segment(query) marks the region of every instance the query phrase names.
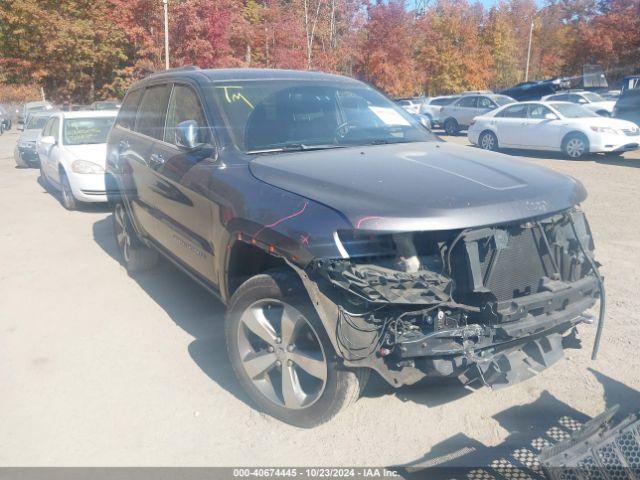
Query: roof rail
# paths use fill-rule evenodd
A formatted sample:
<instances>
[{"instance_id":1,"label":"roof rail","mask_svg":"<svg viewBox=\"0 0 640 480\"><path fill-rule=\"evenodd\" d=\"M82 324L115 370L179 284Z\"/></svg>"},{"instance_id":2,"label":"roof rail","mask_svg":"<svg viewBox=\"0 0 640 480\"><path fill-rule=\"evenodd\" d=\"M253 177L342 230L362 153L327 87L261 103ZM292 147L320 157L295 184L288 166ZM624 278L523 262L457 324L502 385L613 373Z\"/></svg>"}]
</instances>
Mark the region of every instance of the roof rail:
<instances>
[{"instance_id":1,"label":"roof rail","mask_svg":"<svg viewBox=\"0 0 640 480\"><path fill-rule=\"evenodd\" d=\"M184 65L186 66L177 67L163 70L154 72L149 76L154 76L170 72L189 71L197 70L201 69L197 66L193 65Z\"/></svg>"}]
</instances>

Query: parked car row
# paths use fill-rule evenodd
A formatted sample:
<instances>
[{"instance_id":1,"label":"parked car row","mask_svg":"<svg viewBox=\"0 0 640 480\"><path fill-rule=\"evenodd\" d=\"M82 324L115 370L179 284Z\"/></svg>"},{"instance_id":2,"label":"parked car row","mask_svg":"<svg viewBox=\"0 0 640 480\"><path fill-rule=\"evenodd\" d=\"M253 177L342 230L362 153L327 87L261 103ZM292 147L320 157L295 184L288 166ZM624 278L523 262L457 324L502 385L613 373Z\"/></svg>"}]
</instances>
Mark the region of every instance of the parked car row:
<instances>
[{"instance_id":1,"label":"parked car row","mask_svg":"<svg viewBox=\"0 0 640 480\"><path fill-rule=\"evenodd\" d=\"M396 388L429 377L458 377L465 385L501 387L530 377L561 359L577 326L592 323L587 312L604 293L588 223L577 205L587 197L581 183L554 172L493 152L483 152L439 140L412 116L371 87L350 78L314 72L246 69L206 70L185 67L153 75L132 85L118 114L91 111L33 114L29 119L41 125L33 148L28 147L40 161L42 181L62 190L64 207L73 208L81 201L109 199L113 206L114 238L129 274L152 268L160 253L228 306L224 330L231 365L240 383L257 407L275 417L303 428L326 422L359 397L372 370ZM512 101L506 96L475 92L441 106L460 126L476 124L456 109L470 108L477 114Z\"/></svg>"}]
</instances>

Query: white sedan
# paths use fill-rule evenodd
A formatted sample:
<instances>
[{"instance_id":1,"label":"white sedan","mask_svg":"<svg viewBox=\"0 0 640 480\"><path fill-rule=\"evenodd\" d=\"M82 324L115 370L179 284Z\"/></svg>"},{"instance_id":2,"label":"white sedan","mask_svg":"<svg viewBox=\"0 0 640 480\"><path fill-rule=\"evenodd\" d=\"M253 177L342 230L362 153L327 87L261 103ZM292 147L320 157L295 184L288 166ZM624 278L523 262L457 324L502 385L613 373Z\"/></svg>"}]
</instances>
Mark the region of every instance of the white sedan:
<instances>
[{"instance_id":1,"label":"white sedan","mask_svg":"<svg viewBox=\"0 0 640 480\"><path fill-rule=\"evenodd\" d=\"M111 111L76 111L74 112L58 112L51 116L36 141L36 150L40 159L40 174L43 182L61 191L64 208L71 210L77 209L79 202L107 202L105 182L106 142L107 136L115 120L117 112Z\"/></svg>"},{"instance_id":2,"label":"white sedan","mask_svg":"<svg viewBox=\"0 0 640 480\"><path fill-rule=\"evenodd\" d=\"M638 149L640 145L640 129L632 122L600 116L582 106L566 102L524 102L504 106L475 118L468 130L468 137L471 143L487 150L495 150L502 148L557 151L562 152L569 158L581 158L584 154L601 152L618 156L624 152Z\"/></svg>"},{"instance_id":3,"label":"white sedan","mask_svg":"<svg viewBox=\"0 0 640 480\"><path fill-rule=\"evenodd\" d=\"M585 91L573 91L571 92L564 92L546 96L541 99L543 101L555 102L564 101L581 105L590 110L602 116L611 116L615 105L616 101L611 99L607 100L597 93Z\"/></svg>"}]
</instances>

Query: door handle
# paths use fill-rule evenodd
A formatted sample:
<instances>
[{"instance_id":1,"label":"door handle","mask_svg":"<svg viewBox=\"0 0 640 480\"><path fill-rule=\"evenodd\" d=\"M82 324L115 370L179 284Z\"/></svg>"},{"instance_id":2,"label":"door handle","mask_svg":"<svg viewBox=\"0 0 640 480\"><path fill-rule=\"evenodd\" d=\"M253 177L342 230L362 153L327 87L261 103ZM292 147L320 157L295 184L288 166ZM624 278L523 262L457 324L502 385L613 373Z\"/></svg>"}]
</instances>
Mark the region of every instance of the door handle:
<instances>
[{"instance_id":1,"label":"door handle","mask_svg":"<svg viewBox=\"0 0 640 480\"><path fill-rule=\"evenodd\" d=\"M165 160L162 154L151 154L150 157L150 166L155 167L157 167L163 164L164 164Z\"/></svg>"}]
</instances>

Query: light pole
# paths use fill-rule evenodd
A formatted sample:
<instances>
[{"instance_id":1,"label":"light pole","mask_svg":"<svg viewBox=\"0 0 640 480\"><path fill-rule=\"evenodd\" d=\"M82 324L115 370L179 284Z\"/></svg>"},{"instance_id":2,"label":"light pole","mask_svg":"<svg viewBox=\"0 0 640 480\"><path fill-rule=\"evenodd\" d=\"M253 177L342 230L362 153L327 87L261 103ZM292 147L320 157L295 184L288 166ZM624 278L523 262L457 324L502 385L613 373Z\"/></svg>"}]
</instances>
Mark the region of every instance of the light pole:
<instances>
[{"instance_id":1,"label":"light pole","mask_svg":"<svg viewBox=\"0 0 640 480\"><path fill-rule=\"evenodd\" d=\"M164 12L164 36L165 58L165 67L167 70L170 68L169 55L169 42L168 19L168 0L163 0Z\"/></svg>"},{"instance_id":2,"label":"light pole","mask_svg":"<svg viewBox=\"0 0 640 480\"><path fill-rule=\"evenodd\" d=\"M532 22L531 20L530 28L528 46L527 58L526 62L525 81L525 82L528 81L529 73L529 68L531 51L532 39L532 35L534 24L533 20Z\"/></svg>"}]
</instances>

